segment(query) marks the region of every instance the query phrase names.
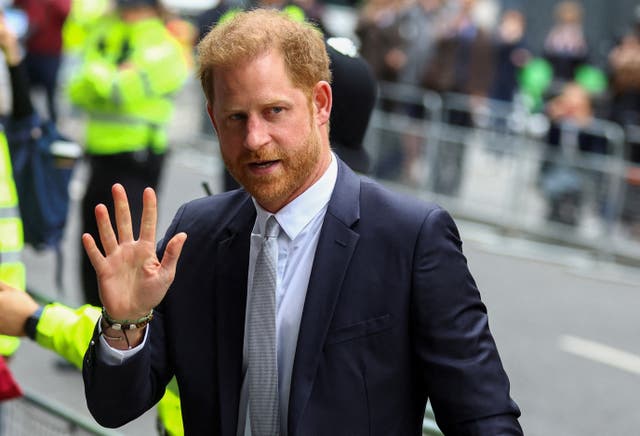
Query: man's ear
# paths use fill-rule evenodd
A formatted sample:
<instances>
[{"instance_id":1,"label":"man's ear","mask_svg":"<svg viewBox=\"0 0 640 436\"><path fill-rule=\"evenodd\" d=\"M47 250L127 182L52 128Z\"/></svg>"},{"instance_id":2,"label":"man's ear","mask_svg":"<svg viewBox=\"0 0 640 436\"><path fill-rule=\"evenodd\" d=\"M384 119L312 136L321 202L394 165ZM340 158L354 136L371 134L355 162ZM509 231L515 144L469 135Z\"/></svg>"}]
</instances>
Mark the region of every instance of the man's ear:
<instances>
[{"instance_id":1,"label":"man's ear","mask_svg":"<svg viewBox=\"0 0 640 436\"><path fill-rule=\"evenodd\" d=\"M316 111L315 115L318 123L318 125L323 125L329 122L332 105L332 90L330 84L325 81L320 81L314 86L313 93L313 101Z\"/></svg>"},{"instance_id":2,"label":"man's ear","mask_svg":"<svg viewBox=\"0 0 640 436\"><path fill-rule=\"evenodd\" d=\"M208 102L207 101L206 106L207 113L212 124L216 132L218 131L214 116L213 115L213 111L210 103Z\"/></svg>"}]
</instances>

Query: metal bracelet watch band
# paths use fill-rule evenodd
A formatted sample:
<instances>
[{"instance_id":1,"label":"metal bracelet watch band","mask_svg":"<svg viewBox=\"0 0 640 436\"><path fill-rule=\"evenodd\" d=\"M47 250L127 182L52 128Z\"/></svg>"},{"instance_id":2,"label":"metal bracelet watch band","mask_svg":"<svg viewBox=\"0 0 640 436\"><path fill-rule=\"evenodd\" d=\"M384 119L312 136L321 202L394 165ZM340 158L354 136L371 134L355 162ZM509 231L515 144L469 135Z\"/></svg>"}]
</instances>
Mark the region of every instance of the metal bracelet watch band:
<instances>
[{"instance_id":1,"label":"metal bracelet watch band","mask_svg":"<svg viewBox=\"0 0 640 436\"><path fill-rule=\"evenodd\" d=\"M26 335L31 339L35 341L36 340L37 326L43 311L43 306L39 306L37 310L31 315L27 319L25 323L24 328Z\"/></svg>"}]
</instances>

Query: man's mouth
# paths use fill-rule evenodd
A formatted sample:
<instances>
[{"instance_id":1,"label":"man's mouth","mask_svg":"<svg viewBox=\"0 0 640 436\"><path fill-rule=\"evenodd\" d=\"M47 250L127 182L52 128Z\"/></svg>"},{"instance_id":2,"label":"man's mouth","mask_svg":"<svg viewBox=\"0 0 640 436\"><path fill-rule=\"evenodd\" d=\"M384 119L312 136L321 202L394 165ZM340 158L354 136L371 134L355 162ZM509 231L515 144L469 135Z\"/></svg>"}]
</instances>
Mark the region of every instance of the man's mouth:
<instances>
[{"instance_id":1,"label":"man's mouth","mask_svg":"<svg viewBox=\"0 0 640 436\"><path fill-rule=\"evenodd\" d=\"M254 162L250 163L250 166L257 168L267 168L277 163L279 161L277 160L269 160L271 161L266 161Z\"/></svg>"}]
</instances>

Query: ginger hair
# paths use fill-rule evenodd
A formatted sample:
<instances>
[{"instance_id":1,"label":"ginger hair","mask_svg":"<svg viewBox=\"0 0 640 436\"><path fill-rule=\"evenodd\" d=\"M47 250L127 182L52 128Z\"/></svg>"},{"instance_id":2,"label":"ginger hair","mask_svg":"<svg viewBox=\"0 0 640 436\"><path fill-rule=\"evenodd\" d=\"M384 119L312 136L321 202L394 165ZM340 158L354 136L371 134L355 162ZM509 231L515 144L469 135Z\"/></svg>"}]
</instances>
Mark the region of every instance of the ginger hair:
<instances>
[{"instance_id":1,"label":"ginger hair","mask_svg":"<svg viewBox=\"0 0 640 436\"><path fill-rule=\"evenodd\" d=\"M214 97L214 70L239 66L264 54L274 51L281 53L284 59L286 70L294 86L302 90L310 97L313 87L320 81L331 82L331 73L329 67L329 60L322 34L318 29L308 22L297 22L281 11L269 9L255 9L247 12L240 12L230 19L217 25L202 39L197 48L200 80L202 88L209 104L212 104Z\"/></svg>"}]
</instances>

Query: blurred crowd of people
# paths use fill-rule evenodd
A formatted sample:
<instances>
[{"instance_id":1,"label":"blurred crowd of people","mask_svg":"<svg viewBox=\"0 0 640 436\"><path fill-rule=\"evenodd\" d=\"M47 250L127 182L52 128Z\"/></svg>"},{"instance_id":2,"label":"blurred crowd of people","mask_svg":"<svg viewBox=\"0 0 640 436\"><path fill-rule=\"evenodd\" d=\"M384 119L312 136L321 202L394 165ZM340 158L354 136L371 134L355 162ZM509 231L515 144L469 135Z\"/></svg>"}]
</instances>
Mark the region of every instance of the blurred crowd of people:
<instances>
[{"instance_id":1,"label":"blurred crowd of people","mask_svg":"<svg viewBox=\"0 0 640 436\"><path fill-rule=\"evenodd\" d=\"M618 42L613 40L606 68L597 67L602 63L595 59L584 30L584 10L579 1L569 0L557 2L553 14L553 22L544 37L542 47L533 48L532 37L527 32L527 18L522 9L506 7L501 10L496 2L491 0L369 0L360 7L356 31L362 55L368 60L379 80L410 84L441 92L454 92L511 102L517 92L534 93L533 89L536 84L541 88L537 92L556 94L560 92L563 85L575 81L592 93L606 92L610 98L609 107L602 110L598 115L624 123L640 123L640 104L638 97L640 18L640 7L635 12L634 19L625 35Z\"/></svg>"},{"instance_id":2,"label":"blurred crowd of people","mask_svg":"<svg viewBox=\"0 0 640 436\"><path fill-rule=\"evenodd\" d=\"M634 17L621 39L612 38L607 59L598 59L585 31L585 10L580 1L568 0L556 2L551 23L538 48L532 42L540 37L527 33L527 17L523 9L507 6L501 9L497 1L485 0L368 0L360 7L356 31L362 55L369 61L378 80L404 84L435 92L442 96L464 95L468 109L443 115L450 124L467 127L474 127L473 113L497 101L523 109L528 113L542 113L550 124L542 139L549 144L544 157L556 161L565 155L566 142L574 142L579 155L616 155L633 164L640 164L640 146L638 139L626 134L622 150L615 147L598 120L616 123L625 131L640 124L640 6L629 14ZM568 169L544 163L540 186L549 204L548 219L573 226L578 222L579 206L569 204L582 194L586 184L584 174L568 176ZM459 189L462 172L464 150L456 144L448 144L443 156L452 155L450 180L445 183L436 175L433 188L447 195L455 195ZM622 218L633 223L640 222L639 182L632 168L626 181L626 198L622 207ZM415 146L404 140L405 160L415 161ZM411 183L415 181L415 170L409 172L405 161L402 179ZM598 195L603 202L607 186L597 186ZM600 203L599 208L603 217L612 211ZM394 109L406 110L405 105L396 105ZM565 134L571 124L574 134ZM384 168L380 175L384 177L388 169ZM597 183L602 185L605 179L601 177Z\"/></svg>"}]
</instances>

